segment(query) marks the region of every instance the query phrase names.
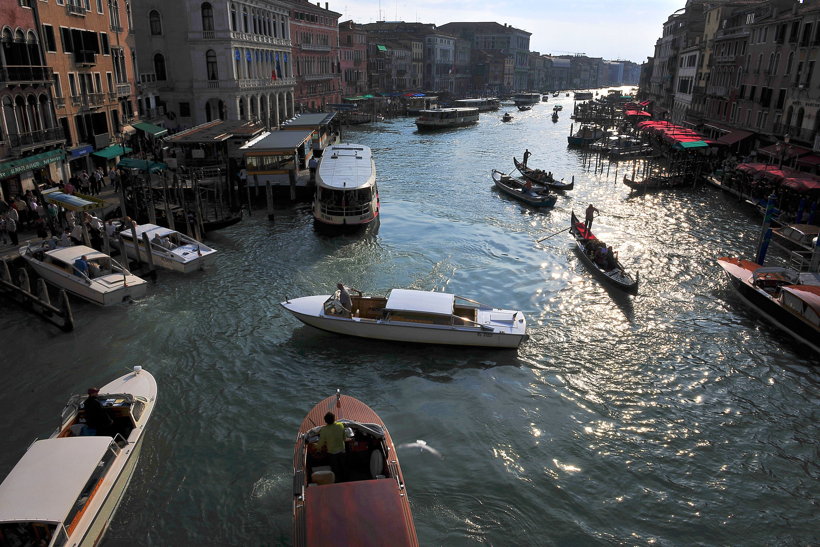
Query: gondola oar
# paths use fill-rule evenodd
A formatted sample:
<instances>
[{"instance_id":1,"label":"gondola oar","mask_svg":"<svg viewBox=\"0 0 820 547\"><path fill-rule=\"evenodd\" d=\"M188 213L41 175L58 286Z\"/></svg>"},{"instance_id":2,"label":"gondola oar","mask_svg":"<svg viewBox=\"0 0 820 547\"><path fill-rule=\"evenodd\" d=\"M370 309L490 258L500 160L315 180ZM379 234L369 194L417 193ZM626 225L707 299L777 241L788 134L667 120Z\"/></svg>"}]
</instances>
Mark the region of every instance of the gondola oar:
<instances>
[{"instance_id":1,"label":"gondola oar","mask_svg":"<svg viewBox=\"0 0 820 547\"><path fill-rule=\"evenodd\" d=\"M545 237L537 240L536 242L539 243L554 236L559 234L560 233L567 231L571 229L571 227L568 227Z\"/></svg>"}]
</instances>

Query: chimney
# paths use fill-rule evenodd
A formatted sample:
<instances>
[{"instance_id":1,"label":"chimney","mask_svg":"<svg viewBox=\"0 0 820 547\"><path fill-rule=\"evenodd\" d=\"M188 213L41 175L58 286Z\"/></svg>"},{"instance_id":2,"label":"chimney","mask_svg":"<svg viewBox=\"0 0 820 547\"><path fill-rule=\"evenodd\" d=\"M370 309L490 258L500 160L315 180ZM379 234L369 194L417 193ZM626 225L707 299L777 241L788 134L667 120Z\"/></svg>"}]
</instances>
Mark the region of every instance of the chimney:
<instances>
[{"instance_id":1,"label":"chimney","mask_svg":"<svg viewBox=\"0 0 820 547\"><path fill-rule=\"evenodd\" d=\"M329 10L329 7L328 2L325 2L325 9L328 10Z\"/></svg>"}]
</instances>

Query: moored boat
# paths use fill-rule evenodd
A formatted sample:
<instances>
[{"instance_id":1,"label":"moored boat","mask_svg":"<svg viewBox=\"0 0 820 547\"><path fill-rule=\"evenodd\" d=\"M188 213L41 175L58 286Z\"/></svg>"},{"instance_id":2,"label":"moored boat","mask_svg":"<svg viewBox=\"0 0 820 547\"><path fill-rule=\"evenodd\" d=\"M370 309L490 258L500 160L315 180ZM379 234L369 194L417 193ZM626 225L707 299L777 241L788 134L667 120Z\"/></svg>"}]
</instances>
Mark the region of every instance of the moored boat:
<instances>
[{"instance_id":1,"label":"moored boat","mask_svg":"<svg viewBox=\"0 0 820 547\"><path fill-rule=\"evenodd\" d=\"M773 242L779 246L789 251L796 251L802 254L806 253L811 254L815 246L815 241L820 234L820 226L809 224L787 224L772 229Z\"/></svg>"},{"instance_id":2,"label":"moored boat","mask_svg":"<svg viewBox=\"0 0 820 547\"><path fill-rule=\"evenodd\" d=\"M313 207L314 218L320 225L358 227L367 225L378 219L380 212L380 204L376 178L376 168L371 149L365 145L340 143L327 147L324 152L316 174L316 190Z\"/></svg>"},{"instance_id":3,"label":"moored boat","mask_svg":"<svg viewBox=\"0 0 820 547\"><path fill-rule=\"evenodd\" d=\"M144 237L148 236L152 257L152 262L158 267L182 273L188 273L202 269L213 264L216 257L216 250L188 236L174 230L153 224L140 224L135 227L137 243L133 242L133 232L127 227L119 233L127 256L131 259L138 260L143 263L148 263L147 252Z\"/></svg>"},{"instance_id":4,"label":"moored boat","mask_svg":"<svg viewBox=\"0 0 820 547\"><path fill-rule=\"evenodd\" d=\"M586 146L606 136L606 132L598 126L586 124L582 124L575 133L571 133L568 137L568 145L573 146Z\"/></svg>"},{"instance_id":5,"label":"moored boat","mask_svg":"<svg viewBox=\"0 0 820 547\"><path fill-rule=\"evenodd\" d=\"M283 307L305 324L334 333L359 337L404 342L508 348L516 348L527 338L525 317L520 311L497 309L466 298L447 293L401 289L393 289L387 297L353 295L351 309L347 311L341 303L338 290L332 295L318 295L291 299L281 303Z\"/></svg>"},{"instance_id":6,"label":"moored boat","mask_svg":"<svg viewBox=\"0 0 820 547\"><path fill-rule=\"evenodd\" d=\"M584 222L579 221L573 210L571 217L570 232L575 240L577 253L588 268L600 278L629 293L636 293L638 288L638 273L634 278L624 269L614 251L594 235L591 231L586 229ZM607 249L607 253L603 254L599 249Z\"/></svg>"},{"instance_id":7,"label":"moored boat","mask_svg":"<svg viewBox=\"0 0 820 547\"><path fill-rule=\"evenodd\" d=\"M81 245L51 249L41 245L30 245L20 248L20 255L38 275L47 281L73 294L98 305L107 306L144 296L147 291L147 282L129 271L108 255L86 246ZM86 265L85 272L77 264L84 256Z\"/></svg>"},{"instance_id":8,"label":"moored boat","mask_svg":"<svg viewBox=\"0 0 820 547\"><path fill-rule=\"evenodd\" d=\"M478 108L441 108L441 109L420 110L420 115L415 122L419 130L430 130L461 127L476 124L479 120L479 112Z\"/></svg>"},{"instance_id":9,"label":"moored boat","mask_svg":"<svg viewBox=\"0 0 820 547\"><path fill-rule=\"evenodd\" d=\"M417 546L418 542L404 479L393 441L383 421L369 406L350 396L340 394L338 390L336 394L323 400L314 406L300 425L294 449L293 512L293 542L295 546L366 545ZM318 449L320 433L328 413L333 415L331 423L339 423L344 429L344 449L340 456L332 456Z\"/></svg>"},{"instance_id":10,"label":"moored boat","mask_svg":"<svg viewBox=\"0 0 820 547\"><path fill-rule=\"evenodd\" d=\"M820 353L820 284L820 274L813 272L798 272L789 268L774 266L765 267L751 261L729 257L720 257L717 262L723 269L732 287L747 305L772 324L816 352Z\"/></svg>"},{"instance_id":11,"label":"moored boat","mask_svg":"<svg viewBox=\"0 0 820 547\"><path fill-rule=\"evenodd\" d=\"M638 181L629 178L625 175L623 180L624 184L634 190L661 189L679 187L686 184L686 179L681 175L666 176L660 175L654 175Z\"/></svg>"},{"instance_id":12,"label":"moored boat","mask_svg":"<svg viewBox=\"0 0 820 547\"><path fill-rule=\"evenodd\" d=\"M549 192L547 188L543 187L536 188L531 182L524 179L517 179L494 169L492 172L492 178L497 188L506 194L511 196L529 205L536 207L553 207L557 200L557 196Z\"/></svg>"},{"instance_id":13,"label":"moored boat","mask_svg":"<svg viewBox=\"0 0 820 547\"><path fill-rule=\"evenodd\" d=\"M574 95L574 100L578 101L585 100L590 100L594 97L592 92L575 92Z\"/></svg>"},{"instance_id":14,"label":"moored boat","mask_svg":"<svg viewBox=\"0 0 820 547\"><path fill-rule=\"evenodd\" d=\"M153 375L135 366L134 371L103 386L96 397L113 423L103 435L99 430L93 435L85 424L87 395L76 395L70 398L62 413L62 422L49 438L34 442L0 485L0 544L7 546L93 546L101 541L133 475L141 451L145 428L153 412L157 394L157 385Z\"/></svg>"},{"instance_id":15,"label":"moored boat","mask_svg":"<svg viewBox=\"0 0 820 547\"><path fill-rule=\"evenodd\" d=\"M545 186L552 190L561 191L565 191L572 190L574 186L574 177L571 182L566 183L561 180L556 181L551 173L540 169L533 169L526 166L513 157L514 164L516 168L521 174L525 178L536 184Z\"/></svg>"}]
</instances>

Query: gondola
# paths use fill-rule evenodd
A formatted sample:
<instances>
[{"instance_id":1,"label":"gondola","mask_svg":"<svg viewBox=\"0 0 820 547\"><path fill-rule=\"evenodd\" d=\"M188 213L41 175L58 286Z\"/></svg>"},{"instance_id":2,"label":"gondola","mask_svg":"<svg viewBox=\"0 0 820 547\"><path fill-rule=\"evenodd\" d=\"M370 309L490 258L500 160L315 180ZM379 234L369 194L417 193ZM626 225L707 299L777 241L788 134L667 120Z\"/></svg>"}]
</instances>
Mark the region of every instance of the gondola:
<instances>
[{"instance_id":1,"label":"gondola","mask_svg":"<svg viewBox=\"0 0 820 547\"><path fill-rule=\"evenodd\" d=\"M556 110L552 114L551 118L554 123L557 123L559 120L559 116Z\"/></svg>"},{"instance_id":2,"label":"gondola","mask_svg":"<svg viewBox=\"0 0 820 547\"><path fill-rule=\"evenodd\" d=\"M502 117L502 121L504 122L508 122L512 120L513 118L513 116L508 112L506 112Z\"/></svg>"},{"instance_id":3,"label":"gondola","mask_svg":"<svg viewBox=\"0 0 820 547\"><path fill-rule=\"evenodd\" d=\"M594 258L595 252L601 247L607 247L602 241L596 238L592 232L587 230L584 223L578 220L573 210L571 218L570 232L575 239L577 252L587 267L600 278L625 291L633 294L637 293L639 274L635 275L634 279L623 267L616 256L610 256L606 266L599 265Z\"/></svg>"},{"instance_id":4,"label":"gondola","mask_svg":"<svg viewBox=\"0 0 820 547\"><path fill-rule=\"evenodd\" d=\"M624 176L623 183L634 190L661 189L671 188L684 186L686 183L686 179L680 175L676 175L674 176L652 176L642 180L637 181Z\"/></svg>"},{"instance_id":5,"label":"gondola","mask_svg":"<svg viewBox=\"0 0 820 547\"><path fill-rule=\"evenodd\" d=\"M494 169L492 172L492 178L497 188L503 192L529 205L536 207L553 207L557 200L557 195L549 193L548 189L544 188L540 189L533 188L529 189L525 188L526 179L517 179Z\"/></svg>"},{"instance_id":6,"label":"gondola","mask_svg":"<svg viewBox=\"0 0 820 547\"><path fill-rule=\"evenodd\" d=\"M521 111L527 111L531 110L532 106L530 105L517 105L518 110Z\"/></svg>"},{"instance_id":7,"label":"gondola","mask_svg":"<svg viewBox=\"0 0 820 547\"><path fill-rule=\"evenodd\" d=\"M551 173L538 169L533 169L526 166L513 157L514 165L524 178L536 184L545 186L552 190L559 191L572 190L574 186L574 179L568 183L561 181L556 181Z\"/></svg>"}]
</instances>

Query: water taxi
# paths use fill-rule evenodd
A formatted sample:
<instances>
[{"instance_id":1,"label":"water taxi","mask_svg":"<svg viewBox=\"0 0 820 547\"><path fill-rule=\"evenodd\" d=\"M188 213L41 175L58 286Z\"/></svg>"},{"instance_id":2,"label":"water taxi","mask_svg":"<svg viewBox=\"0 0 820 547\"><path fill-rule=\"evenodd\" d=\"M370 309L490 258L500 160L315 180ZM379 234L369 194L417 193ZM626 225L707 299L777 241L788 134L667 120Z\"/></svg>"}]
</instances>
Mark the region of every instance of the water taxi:
<instances>
[{"instance_id":1,"label":"water taxi","mask_svg":"<svg viewBox=\"0 0 820 547\"><path fill-rule=\"evenodd\" d=\"M343 395L337 390L336 394L321 401L310 410L299 428L294 450L293 513L293 542L295 546L364 545L419 546L403 475L392 439L384 423L370 407L353 397ZM317 445L325 416L329 411L344 427L344 451L335 462L324 452L318 450Z\"/></svg>"},{"instance_id":2,"label":"water taxi","mask_svg":"<svg viewBox=\"0 0 820 547\"><path fill-rule=\"evenodd\" d=\"M520 93L513 96L513 101L516 106L529 105L531 106L540 102L541 102L541 93L535 93L529 92L527 93Z\"/></svg>"},{"instance_id":3,"label":"water taxi","mask_svg":"<svg viewBox=\"0 0 820 547\"><path fill-rule=\"evenodd\" d=\"M147 234L153 263L157 267L182 273L188 273L202 269L213 264L216 257L216 250L192 238L177 231L150 223L136 225L135 229L137 240L135 245L134 238L134 232L127 228L119 232L126 255L131 259L147 264L148 260L145 239Z\"/></svg>"},{"instance_id":4,"label":"water taxi","mask_svg":"<svg viewBox=\"0 0 820 547\"><path fill-rule=\"evenodd\" d=\"M732 287L746 304L754 310L762 317L795 339L820 354L820 275L816 272L801 272L788 268L776 266L763 266L751 261L729 257L720 257L717 262L723 269Z\"/></svg>"},{"instance_id":5,"label":"water taxi","mask_svg":"<svg viewBox=\"0 0 820 547\"><path fill-rule=\"evenodd\" d=\"M352 295L351 309L345 309L341 302L338 289L333 295L319 295L290 299L280 304L303 323L319 329L339 334L375 339L404 342L506 348L516 348L527 338L525 316L519 311L493 308L472 300L451 294L419 290L393 289L387 297Z\"/></svg>"},{"instance_id":6,"label":"water taxi","mask_svg":"<svg viewBox=\"0 0 820 547\"><path fill-rule=\"evenodd\" d=\"M481 112L485 112L498 110L500 106L500 99L493 97L486 98L475 98L459 99L454 101L455 107L477 108Z\"/></svg>"},{"instance_id":7,"label":"water taxi","mask_svg":"<svg viewBox=\"0 0 820 547\"><path fill-rule=\"evenodd\" d=\"M101 387L96 398L113 422L106 434L89 435L84 420L87 395L76 395L70 398L62 413L61 424L49 438L34 442L0 485L0 544L27 546L93 546L101 541L132 477L140 455L145 429L155 405L158 387L153 376L137 366L134 371Z\"/></svg>"},{"instance_id":8,"label":"water taxi","mask_svg":"<svg viewBox=\"0 0 820 547\"><path fill-rule=\"evenodd\" d=\"M463 108L445 108L425 110L420 111L420 115L415 122L419 130L429 130L460 127L471 125L479 122L479 109L474 107L469 108L465 107Z\"/></svg>"},{"instance_id":9,"label":"water taxi","mask_svg":"<svg viewBox=\"0 0 820 547\"><path fill-rule=\"evenodd\" d=\"M316 191L313 204L313 213L315 221L321 225L332 226L365 226L378 219L380 206L378 190L376 182L376 168L371 149L364 145L346 143L332 145L325 149L316 174Z\"/></svg>"},{"instance_id":10,"label":"water taxi","mask_svg":"<svg viewBox=\"0 0 820 547\"><path fill-rule=\"evenodd\" d=\"M81 245L51 249L47 246L31 244L20 248L20 255L39 276L52 284L93 303L103 306L108 306L144 296L147 291L147 282L135 275L108 255L86 246ZM77 268L78 261L84 257L88 268L84 272Z\"/></svg>"}]
</instances>

